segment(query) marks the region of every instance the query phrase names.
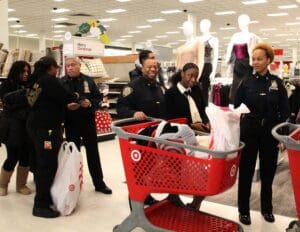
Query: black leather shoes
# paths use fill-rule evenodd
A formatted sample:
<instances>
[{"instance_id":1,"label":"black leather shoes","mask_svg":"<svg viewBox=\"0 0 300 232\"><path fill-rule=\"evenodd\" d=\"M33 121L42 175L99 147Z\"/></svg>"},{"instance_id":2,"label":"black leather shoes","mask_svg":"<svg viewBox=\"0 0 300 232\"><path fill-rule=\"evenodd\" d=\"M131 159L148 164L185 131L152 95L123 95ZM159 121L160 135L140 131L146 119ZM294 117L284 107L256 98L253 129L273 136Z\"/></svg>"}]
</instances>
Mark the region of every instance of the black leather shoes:
<instances>
[{"instance_id":1,"label":"black leather shoes","mask_svg":"<svg viewBox=\"0 0 300 232\"><path fill-rule=\"evenodd\" d=\"M95 191L98 192L100 192L104 194L112 194L112 190L107 186L106 185L104 182L99 186L95 187Z\"/></svg>"},{"instance_id":2,"label":"black leather shoes","mask_svg":"<svg viewBox=\"0 0 300 232\"><path fill-rule=\"evenodd\" d=\"M50 218L55 218L60 216L60 213L59 212L54 210L50 208L40 208L34 207L32 213L33 215L37 217Z\"/></svg>"},{"instance_id":3,"label":"black leather shoes","mask_svg":"<svg viewBox=\"0 0 300 232\"><path fill-rule=\"evenodd\" d=\"M272 223L275 222L275 218L273 214L271 213L262 213L262 217L263 216L265 221Z\"/></svg>"},{"instance_id":4,"label":"black leather shoes","mask_svg":"<svg viewBox=\"0 0 300 232\"><path fill-rule=\"evenodd\" d=\"M250 225L251 223L251 218L249 214L239 214L239 220L242 224L246 225Z\"/></svg>"},{"instance_id":5,"label":"black leather shoes","mask_svg":"<svg viewBox=\"0 0 300 232\"><path fill-rule=\"evenodd\" d=\"M149 206L154 204L158 202L159 201L155 199L150 195L148 195L144 202L145 205L149 205Z\"/></svg>"}]
</instances>

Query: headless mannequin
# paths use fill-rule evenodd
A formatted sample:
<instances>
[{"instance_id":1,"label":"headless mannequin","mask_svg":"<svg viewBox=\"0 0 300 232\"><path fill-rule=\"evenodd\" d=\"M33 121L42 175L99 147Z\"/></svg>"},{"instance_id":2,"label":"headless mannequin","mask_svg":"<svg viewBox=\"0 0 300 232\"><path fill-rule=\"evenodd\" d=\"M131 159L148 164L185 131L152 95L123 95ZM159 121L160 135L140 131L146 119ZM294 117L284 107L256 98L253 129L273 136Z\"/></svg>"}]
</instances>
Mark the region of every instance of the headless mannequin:
<instances>
[{"instance_id":1,"label":"headless mannequin","mask_svg":"<svg viewBox=\"0 0 300 232\"><path fill-rule=\"evenodd\" d=\"M217 38L212 36L210 32L211 22L207 19L203 19L200 23L200 30L203 34L198 38L203 42L204 46L204 65L202 71L202 72L199 78L199 82L203 92L205 104L208 105L208 94L210 86L210 82L214 79L217 67L218 57L219 42Z\"/></svg>"},{"instance_id":2,"label":"headless mannequin","mask_svg":"<svg viewBox=\"0 0 300 232\"><path fill-rule=\"evenodd\" d=\"M253 49L255 45L261 41L259 37L249 31L249 27L250 19L248 15L243 14L238 17L238 21L239 27L241 31L234 34L232 37L227 49L226 60L227 64L234 66L232 67L229 66L229 70L233 69L233 80L229 95L230 103L234 103L235 94L238 87L243 78L249 74L252 70L251 64L252 64L251 54Z\"/></svg>"},{"instance_id":3,"label":"headless mannequin","mask_svg":"<svg viewBox=\"0 0 300 232\"><path fill-rule=\"evenodd\" d=\"M181 70L184 65L189 62L197 64L199 68L199 70L202 70L204 62L204 48L203 44L200 40L196 40L193 36L193 26L191 22L187 21L186 20L183 24L183 32L185 36L186 39L186 43L178 48L177 50L176 67L177 70Z\"/></svg>"}]
</instances>

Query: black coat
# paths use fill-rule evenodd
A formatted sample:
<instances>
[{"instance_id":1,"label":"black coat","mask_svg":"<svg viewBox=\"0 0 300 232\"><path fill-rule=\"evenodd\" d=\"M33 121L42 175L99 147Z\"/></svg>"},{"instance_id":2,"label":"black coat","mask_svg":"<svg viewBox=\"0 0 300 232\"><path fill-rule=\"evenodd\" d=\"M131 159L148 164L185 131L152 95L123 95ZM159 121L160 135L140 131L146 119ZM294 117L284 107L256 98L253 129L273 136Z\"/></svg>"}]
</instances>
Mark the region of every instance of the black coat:
<instances>
[{"instance_id":1,"label":"black coat","mask_svg":"<svg viewBox=\"0 0 300 232\"><path fill-rule=\"evenodd\" d=\"M192 123L192 119L188 100L186 96L180 92L180 91L177 86L173 86L165 92L166 107L167 111L167 116L169 119L176 118L184 117L187 118L189 123ZM205 112L205 103L203 99L203 96L201 92L200 87L197 85L191 89L191 96L195 102L196 105L203 123L205 123L209 122L208 118Z\"/></svg>"}]
</instances>

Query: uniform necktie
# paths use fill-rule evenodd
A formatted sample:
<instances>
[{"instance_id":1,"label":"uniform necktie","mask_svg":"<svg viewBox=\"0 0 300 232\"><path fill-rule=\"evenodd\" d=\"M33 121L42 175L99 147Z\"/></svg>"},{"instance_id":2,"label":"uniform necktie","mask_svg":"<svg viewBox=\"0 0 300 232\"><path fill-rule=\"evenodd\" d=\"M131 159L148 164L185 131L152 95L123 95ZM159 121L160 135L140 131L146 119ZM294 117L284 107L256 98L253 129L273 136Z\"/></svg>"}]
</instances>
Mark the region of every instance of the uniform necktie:
<instances>
[{"instance_id":1,"label":"uniform necktie","mask_svg":"<svg viewBox=\"0 0 300 232\"><path fill-rule=\"evenodd\" d=\"M189 105L190 112L192 120L193 123L200 122L202 122L198 109L194 100L191 96L191 90L187 90L183 93L186 95Z\"/></svg>"}]
</instances>

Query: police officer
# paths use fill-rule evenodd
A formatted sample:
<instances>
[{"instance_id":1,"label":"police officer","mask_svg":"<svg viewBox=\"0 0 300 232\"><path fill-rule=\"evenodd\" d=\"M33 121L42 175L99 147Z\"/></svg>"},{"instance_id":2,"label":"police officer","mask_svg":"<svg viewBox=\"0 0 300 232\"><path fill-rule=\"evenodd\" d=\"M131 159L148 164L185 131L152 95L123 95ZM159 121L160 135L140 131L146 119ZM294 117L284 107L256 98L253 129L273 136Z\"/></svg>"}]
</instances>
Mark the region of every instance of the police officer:
<instances>
[{"instance_id":1,"label":"police officer","mask_svg":"<svg viewBox=\"0 0 300 232\"><path fill-rule=\"evenodd\" d=\"M287 94L282 82L278 77L269 73L268 66L274 59L274 53L272 47L267 44L262 43L255 46L252 53L253 73L246 77L241 83L237 91L235 99L235 108L243 103L249 108L250 113L242 116L241 121L241 141L246 143L241 155L239 176L238 185L238 200L239 218L240 222L247 225L251 224L249 201L251 193L251 186L258 152L259 152L261 185L261 213L266 222L274 222L275 220L272 210L272 185L277 165L278 151L278 142L271 136L271 129L277 124L286 120L289 116L289 107Z\"/></svg>"},{"instance_id":2,"label":"police officer","mask_svg":"<svg viewBox=\"0 0 300 232\"><path fill-rule=\"evenodd\" d=\"M158 72L158 64L156 60L151 58L143 60L142 67L142 76L130 82L123 90L117 101L117 112L119 117L124 118L128 118L133 117L138 120L143 120L149 117L162 118L166 118L165 100L164 97L163 88L156 80ZM144 203L148 205L156 203L157 201L149 195L146 199Z\"/></svg>"},{"instance_id":3,"label":"police officer","mask_svg":"<svg viewBox=\"0 0 300 232\"><path fill-rule=\"evenodd\" d=\"M130 82L123 90L117 101L117 112L119 117L124 118L128 118L133 117L138 120L142 120L146 118L146 117L165 118L165 103L163 89L161 85L156 81L156 77L158 72L158 62L154 59L146 59L142 65L142 75L141 77Z\"/></svg>"},{"instance_id":4,"label":"police officer","mask_svg":"<svg viewBox=\"0 0 300 232\"><path fill-rule=\"evenodd\" d=\"M69 141L73 141L80 150L81 137L86 150L88 167L96 191L106 194L112 194L112 190L107 186L103 180L103 174L101 166L98 148L95 120L95 110L99 108L99 104L102 100L102 96L94 81L89 77L81 73L80 72L80 61L75 57L68 57L65 61L66 73L68 74L62 78L62 83L65 89L72 92L77 92L79 95L79 101L70 103L67 106L65 123L66 139Z\"/></svg>"}]
</instances>

